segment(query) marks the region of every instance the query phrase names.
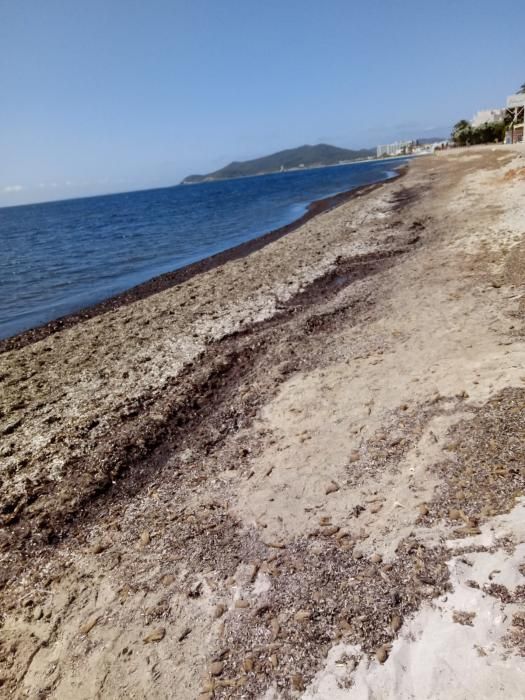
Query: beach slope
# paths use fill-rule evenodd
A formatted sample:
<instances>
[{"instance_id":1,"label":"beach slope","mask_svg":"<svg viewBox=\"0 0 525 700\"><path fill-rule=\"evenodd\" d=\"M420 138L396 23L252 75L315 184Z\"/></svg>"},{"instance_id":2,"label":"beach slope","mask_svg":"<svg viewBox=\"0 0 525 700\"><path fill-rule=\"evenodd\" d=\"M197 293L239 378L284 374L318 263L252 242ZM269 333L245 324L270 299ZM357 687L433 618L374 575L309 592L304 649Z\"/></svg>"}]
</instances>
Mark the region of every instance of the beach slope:
<instances>
[{"instance_id":1,"label":"beach slope","mask_svg":"<svg viewBox=\"0 0 525 700\"><path fill-rule=\"evenodd\" d=\"M525 681L525 338L525 151L517 147L480 147L418 159L398 180L369 188L258 249L182 280L179 284L31 340L30 334L0 355L1 400L0 413L1 693L14 698L207 698L428 699L520 697Z\"/></svg>"}]
</instances>

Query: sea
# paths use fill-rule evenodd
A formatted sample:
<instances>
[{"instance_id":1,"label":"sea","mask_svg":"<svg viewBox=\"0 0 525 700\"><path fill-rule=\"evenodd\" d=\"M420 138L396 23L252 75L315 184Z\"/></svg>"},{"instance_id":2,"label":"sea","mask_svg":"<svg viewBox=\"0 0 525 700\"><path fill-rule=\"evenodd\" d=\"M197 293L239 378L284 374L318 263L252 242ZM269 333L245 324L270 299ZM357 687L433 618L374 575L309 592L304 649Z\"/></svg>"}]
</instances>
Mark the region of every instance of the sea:
<instances>
[{"instance_id":1,"label":"sea","mask_svg":"<svg viewBox=\"0 0 525 700\"><path fill-rule=\"evenodd\" d=\"M303 215L311 202L364 185L392 178L403 159L391 159L384 161L371 161L313 169L298 170L246 178L197 184L12 207L0 207L0 338L6 338L101 301L160 274L177 269L252 239L292 222Z\"/></svg>"}]
</instances>

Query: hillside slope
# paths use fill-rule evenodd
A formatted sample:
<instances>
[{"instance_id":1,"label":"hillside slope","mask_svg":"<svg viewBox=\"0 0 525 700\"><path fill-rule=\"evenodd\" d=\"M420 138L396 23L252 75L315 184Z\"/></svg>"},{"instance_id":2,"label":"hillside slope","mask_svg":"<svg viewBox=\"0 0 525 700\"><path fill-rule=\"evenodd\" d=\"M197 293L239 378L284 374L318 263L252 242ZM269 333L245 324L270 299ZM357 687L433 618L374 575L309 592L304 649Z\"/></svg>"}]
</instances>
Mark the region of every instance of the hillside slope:
<instances>
[{"instance_id":1,"label":"hillside slope","mask_svg":"<svg viewBox=\"0 0 525 700\"><path fill-rule=\"evenodd\" d=\"M216 171L203 175L190 175L183 180L183 184L194 184L199 182L243 177L278 172L282 169L286 170L303 166L309 167L338 164L343 161L350 161L368 157L374 155L375 151L370 149L351 150L324 144L306 145L277 152L264 157L241 162L235 161Z\"/></svg>"}]
</instances>

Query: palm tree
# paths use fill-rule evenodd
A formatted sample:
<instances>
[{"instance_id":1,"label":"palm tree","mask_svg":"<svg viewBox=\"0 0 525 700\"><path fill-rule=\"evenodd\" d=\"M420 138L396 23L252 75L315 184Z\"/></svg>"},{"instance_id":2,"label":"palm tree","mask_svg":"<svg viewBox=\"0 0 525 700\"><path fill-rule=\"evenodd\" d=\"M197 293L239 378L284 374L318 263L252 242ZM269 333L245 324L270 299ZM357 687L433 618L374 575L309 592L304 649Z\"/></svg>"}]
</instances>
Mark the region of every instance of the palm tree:
<instances>
[{"instance_id":1,"label":"palm tree","mask_svg":"<svg viewBox=\"0 0 525 700\"><path fill-rule=\"evenodd\" d=\"M525 83L523 83L518 91L517 95L518 94L525 94Z\"/></svg>"},{"instance_id":2,"label":"palm tree","mask_svg":"<svg viewBox=\"0 0 525 700\"><path fill-rule=\"evenodd\" d=\"M472 136L472 131L470 123L466 120L462 119L454 125L453 130L451 135L453 140L457 145L464 146L469 144Z\"/></svg>"},{"instance_id":3,"label":"palm tree","mask_svg":"<svg viewBox=\"0 0 525 700\"><path fill-rule=\"evenodd\" d=\"M466 120L462 119L454 125L453 130L453 132L457 132L461 131L470 127L470 123Z\"/></svg>"}]
</instances>

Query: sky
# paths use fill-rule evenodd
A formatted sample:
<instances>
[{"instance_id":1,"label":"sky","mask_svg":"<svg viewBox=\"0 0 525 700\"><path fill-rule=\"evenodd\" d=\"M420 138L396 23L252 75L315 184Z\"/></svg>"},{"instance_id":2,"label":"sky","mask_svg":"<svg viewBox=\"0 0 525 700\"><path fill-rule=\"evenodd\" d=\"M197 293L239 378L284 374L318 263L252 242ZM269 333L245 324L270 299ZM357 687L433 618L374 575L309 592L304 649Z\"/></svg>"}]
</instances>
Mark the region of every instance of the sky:
<instances>
[{"instance_id":1,"label":"sky","mask_svg":"<svg viewBox=\"0 0 525 700\"><path fill-rule=\"evenodd\" d=\"M525 1L507 0L501 7L490 0L211 0L0 0L0 206L174 185L190 173L210 172L234 160L244 160L306 143L329 143L346 148L371 147L397 139L447 135L452 124L482 109L503 106L507 97L525 81Z\"/></svg>"}]
</instances>

